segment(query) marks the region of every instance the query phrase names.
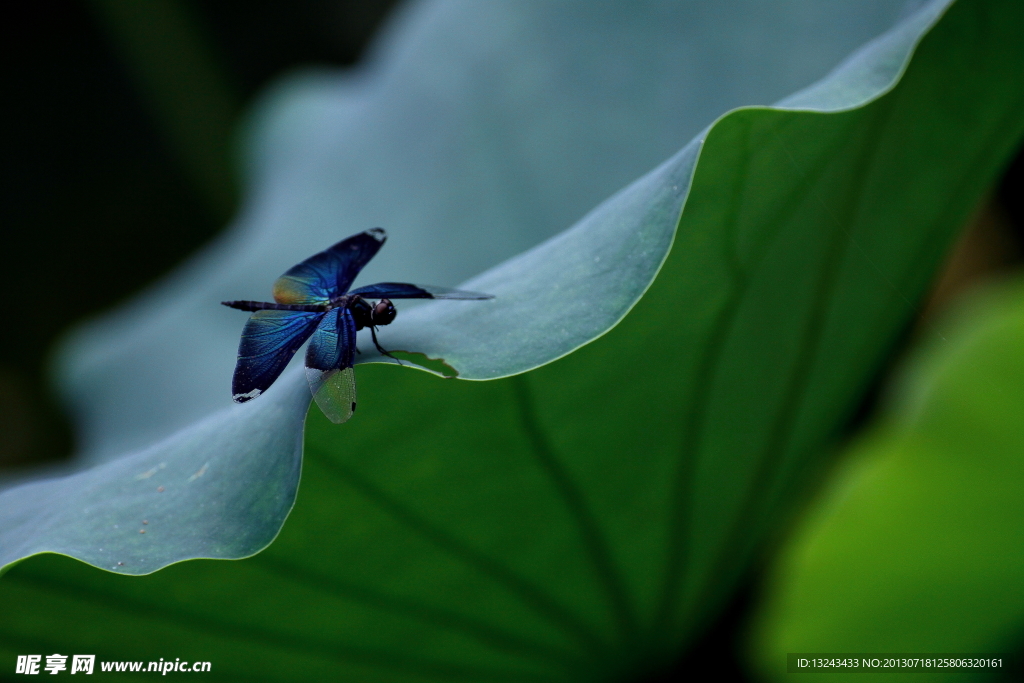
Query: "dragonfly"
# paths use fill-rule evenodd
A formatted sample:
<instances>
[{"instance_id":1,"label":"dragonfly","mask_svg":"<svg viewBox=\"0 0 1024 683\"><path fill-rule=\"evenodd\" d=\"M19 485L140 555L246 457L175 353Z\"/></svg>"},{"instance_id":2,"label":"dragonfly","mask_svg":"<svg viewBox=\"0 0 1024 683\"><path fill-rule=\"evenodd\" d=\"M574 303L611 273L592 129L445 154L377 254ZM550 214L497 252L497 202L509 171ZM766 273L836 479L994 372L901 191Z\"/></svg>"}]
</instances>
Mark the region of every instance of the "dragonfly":
<instances>
[{"instance_id":1,"label":"dragonfly","mask_svg":"<svg viewBox=\"0 0 1024 683\"><path fill-rule=\"evenodd\" d=\"M398 314L391 299L440 299L477 300L492 299L492 295L446 288L385 281L348 291L356 276L381 248L388 237L382 228L374 228L347 238L299 263L276 280L273 286L273 302L243 300L222 302L224 306L252 313L242 332L232 383L233 401L243 403L258 397L272 385L301 346L309 339L305 362L305 374L315 401L329 420L339 424L351 418L356 408L356 387L353 366L357 331L368 327L378 352L399 360L381 346L377 338L377 328L392 323Z\"/></svg>"}]
</instances>

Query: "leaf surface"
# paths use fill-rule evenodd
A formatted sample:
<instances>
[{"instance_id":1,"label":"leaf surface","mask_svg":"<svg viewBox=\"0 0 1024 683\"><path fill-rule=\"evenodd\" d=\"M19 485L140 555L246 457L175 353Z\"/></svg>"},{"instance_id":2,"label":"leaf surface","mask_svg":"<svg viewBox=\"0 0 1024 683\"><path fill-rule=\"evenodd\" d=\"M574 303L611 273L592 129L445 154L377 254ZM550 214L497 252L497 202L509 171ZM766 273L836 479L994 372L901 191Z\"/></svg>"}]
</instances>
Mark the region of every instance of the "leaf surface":
<instances>
[{"instance_id":1,"label":"leaf surface","mask_svg":"<svg viewBox=\"0 0 1024 683\"><path fill-rule=\"evenodd\" d=\"M1017 3L993 1L928 5L846 62L828 80L788 100L793 110L747 107L724 116L682 152L596 209L570 231L464 285L499 295L480 326L496 335L494 358L487 359L468 306L491 302L442 302L400 312L399 320L422 322L423 333L406 350L440 354L470 377L497 377L548 362L534 372L485 383L446 381L381 365L359 366L360 413L339 430L314 410L308 415L302 496L276 542L258 556L239 563L183 563L141 580L88 571L60 558L37 558L15 568L0 583L9 634L44 643L49 623L28 604L64 605L81 617L59 629L63 643L100 644L131 659L178 642L193 659L215 660L228 671L277 680L345 675L358 680L557 680L623 677L671 660L726 599L793 488L850 414L917 302L953 235L1022 135L1020 9ZM94 453L111 452L124 417L103 404L121 395L116 375L97 400ZM619 299L593 302L593 315L569 297L564 335L549 307L607 277ZM134 628L115 644L85 629L84 624L112 613ZM124 436L121 445L166 430L189 414L171 401L167 419ZM125 343L129 357L165 324L153 321ZM283 380L260 401L286 400L298 379ZM309 163L281 141L276 162ZM556 363L549 362L598 334L628 312L619 325ZM406 279L441 285L455 283L411 274L366 279ZM664 249L679 218L668 260L645 243ZM636 268L597 266L609 255ZM518 317L526 350L511 343ZM264 197L296 188L266 185ZM74 380L89 387L87 367ZM688 193L686 167L696 162Z\"/></svg>"},{"instance_id":2,"label":"leaf surface","mask_svg":"<svg viewBox=\"0 0 1024 683\"><path fill-rule=\"evenodd\" d=\"M1020 419L1024 406L1024 290L1019 281L973 297L914 358L895 404L875 430L852 449L851 457L803 521L779 561L769 600L759 619L758 663L769 679L784 680L787 652L1004 653L1002 672L931 668L929 680L965 680L965 674L1011 676L1020 635L1020 616L1024 608L1024 547L1022 491L1024 484L1024 434ZM890 672L889 680L918 680L920 673ZM841 680L840 673L820 678Z\"/></svg>"}]
</instances>

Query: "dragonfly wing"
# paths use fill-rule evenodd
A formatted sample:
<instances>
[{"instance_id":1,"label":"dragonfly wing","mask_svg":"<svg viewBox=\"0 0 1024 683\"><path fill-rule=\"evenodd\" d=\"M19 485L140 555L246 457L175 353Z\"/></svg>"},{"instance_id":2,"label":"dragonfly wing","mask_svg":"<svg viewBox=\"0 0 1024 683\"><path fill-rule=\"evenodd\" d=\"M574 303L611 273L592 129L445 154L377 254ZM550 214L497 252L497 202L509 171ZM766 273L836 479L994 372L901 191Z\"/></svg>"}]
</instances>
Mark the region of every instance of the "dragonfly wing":
<instances>
[{"instance_id":1,"label":"dragonfly wing","mask_svg":"<svg viewBox=\"0 0 1024 683\"><path fill-rule=\"evenodd\" d=\"M274 283L273 294L277 303L296 304L320 304L346 292L358 273L380 249L386 239L386 232L380 228L374 228L348 238L292 267Z\"/></svg>"},{"instance_id":2,"label":"dragonfly wing","mask_svg":"<svg viewBox=\"0 0 1024 683\"><path fill-rule=\"evenodd\" d=\"M350 294L359 295L370 298L407 299L448 299L481 300L494 298L493 295L428 285L418 285L403 283L386 282L370 285L352 290Z\"/></svg>"},{"instance_id":3,"label":"dragonfly wing","mask_svg":"<svg viewBox=\"0 0 1024 683\"><path fill-rule=\"evenodd\" d=\"M356 388L354 370L351 366L343 369L324 372L307 368L306 373L316 403L331 422L338 424L348 421L355 412L356 404Z\"/></svg>"},{"instance_id":4,"label":"dragonfly wing","mask_svg":"<svg viewBox=\"0 0 1024 683\"><path fill-rule=\"evenodd\" d=\"M347 421L356 409L356 392L353 362L356 338L356 324L351 312L343 307L327 313L313 334L306 356L306 376L315 401L328 419L337 424Z\"/></svg>"},{"instance_id":5,"label":"dragonfly wing","mask_svg":"<svg viewBox=\"0 0 1024 683\"><path fill-rule=\"evenodd\" d=\"M233 400L240 403L248 401L264 392L278 377L294 354L316 328L325 313L270 310L260 310L253 313L245 325L241 338L232 384Z\"/></svg>"}]
</instances>

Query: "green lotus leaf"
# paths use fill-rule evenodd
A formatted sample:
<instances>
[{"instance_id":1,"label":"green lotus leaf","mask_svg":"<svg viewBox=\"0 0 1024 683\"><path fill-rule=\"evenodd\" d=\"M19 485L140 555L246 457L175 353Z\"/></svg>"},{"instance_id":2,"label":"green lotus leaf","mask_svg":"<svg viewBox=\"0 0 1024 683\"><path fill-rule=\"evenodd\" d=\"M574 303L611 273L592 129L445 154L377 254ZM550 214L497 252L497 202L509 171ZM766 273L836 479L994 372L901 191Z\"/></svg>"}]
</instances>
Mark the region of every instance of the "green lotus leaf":
<instances>
[{"instance_id":1,"label":"green lotus leaf","mask_svg":"<svg viewBox=\"0 0 1024 683\"><path fill-rule=\"evenodd\" d=\"M624 678L672 660L716 613L778 520L788 496L846 421L916 305L956 231L1022 137L1020 11L1018 2L928 3L855 53L824 80L772 107L738 109L612 184L622 149L652 149L673 109L653 107L659 116L633 118L636 87L656 101L675 76L686 34L713 56L723 40L686 10L625 5L601 14L568 5L530 6L488 23L484 5L415 7L389 39L405 71L381 61L378 90L314 78L283 87L251 124L257 131L251 202L235 233L129 309L80 334L62 365L68 395L79 407L93 463L172 436L225 403L239 319L209 304L227 298L257 298L279 272L335 239L377 223L390 229L392 239L366 271L365 280L408 280L440 285L464 284L498 295L490 302L438 302L401 310L386 345L443 359L467 378L509 377L486 382L453 381L372 362L357 368L361 412L339 429L312 408L307 417L301 496L273 545L239 563L187 562L144 578L115 577L52 555L22 562L0 581L6 631L41 649L56 632L62 647L92 647L111 659L143 659L171 646L238 676L293 680L343 676L358 680L551 680ZM465 59L485 96L472 107L441 106L458 83L450 51L468 49L515 54L514 78L496 81L488 59ZM261 403L291 405L304 390L297 375L224 419L261 421L244 411ZM752 4L729 18L755 37L788 19ZM622 84L621 106L595 107L577 95L589 79ZM355 122L364 134L345 138L344 153L319 134L339 121ZM662 163L552 239L543 240L665 157ZM546 131L556 124L585 131L570 145L558 146ZM622 148L598 144L615 121L625 130ZM754 37L729 44L750 59L766 59L771 50L746 52ZM432 43L442 68L432 71L418 55ZM86 627L98 619L115 624L116 640ZM693 125L691 136L723 110L758 100L731 102ZM399 127L395 110L431 113ZM512 164L489 167L492 142ZM528 125L503 128L505 119L529 111ZM374 108L377 96L407 107ZM535 160L569 156L577 166ZM251 457L254 470L275 455ZM621 157L632 167L645 153ZM71 612L58 628L50 617Z\"/></svg>"},{"instance_id":2,"label":"green lotus leaf","mask_svg":"<svg viewBox=\"0 0 1024 683\"><path fill-rule=\"evenodd\" d=\"M988 671L928 666L927 680L1012 680L1020 638L1020 616L1024 608L1024 556L1021 531L1024 434L1020 419L1024 403L1024 287L1017 281L971 297L951 320L927 335L928 343L911 362L895 402L877 428L859 442L802 523L780 559L768 603L760 616L758 664L769 679L784 680L789 652L1002 654L1002 666ZM920 671L888 672L890 680L918 680ZM841 680L843 673L825 674L819 678Z\"/></svg>"}]
</instances>

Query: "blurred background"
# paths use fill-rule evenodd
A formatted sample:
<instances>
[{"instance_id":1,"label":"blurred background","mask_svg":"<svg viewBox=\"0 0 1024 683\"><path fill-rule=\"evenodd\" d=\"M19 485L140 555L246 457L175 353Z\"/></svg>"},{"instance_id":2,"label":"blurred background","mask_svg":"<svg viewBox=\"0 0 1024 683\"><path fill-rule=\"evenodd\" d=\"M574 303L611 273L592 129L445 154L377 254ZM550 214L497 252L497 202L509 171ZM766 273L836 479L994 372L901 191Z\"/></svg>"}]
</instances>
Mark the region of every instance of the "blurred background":
<instances>
[{"instance_id":1,"label":"blurred background","mask_svg":"<svg viewBox=\"0 0 1024 683\"><path fill-rule=\"evenodd\" d=\"M0 260L8 298L5 332L0 338L0 469L15 470L67 457L74 449L74 437L49 388L48 357L57 338L75 324L121 302L168 272L226 225L240 199L231 143L241 114L261 88L290 70L310 65L357 66L371 38L398 4L397 0L295 0L288 2L221 0L152 0L143 4L103 0L60 0L24 6L5 22L9 87L2 191L6 220ZM972 285L1019 267L1024 253L1024 157L1019 152L965 230L918 321L903 336L910 345L920 326ZM753 577L692 652L731 657L759 580ZM874 391L848 430L852 434L871 415L878 391ZM684 660L667 681L691 666ZM885 373L876 378L876 387L885 385Z\"/></svg>"},{"instance_id":2,"label":"blurred background","mask_svg":"<svg viewBox=\"0 0 1024 683\"><path fill-rule=\"evenodd\" d=\"M169 0L141 3L102 0L60 0L42 5L31 4L5 23L8 75L3 194L5 226L0 265L11 297L7 330L0 343L0 468L20 467L68 456L73 450L73 436L48 386L46 361L56 338L79 321L113 306L157 280L226 225L239 200L232 156L234 128L242 111L268 82L295 68L310 65L347 66L356 64L373 34L396 4L396 0L297 0L290 3Z\"/></svg>"}]
</instances>

